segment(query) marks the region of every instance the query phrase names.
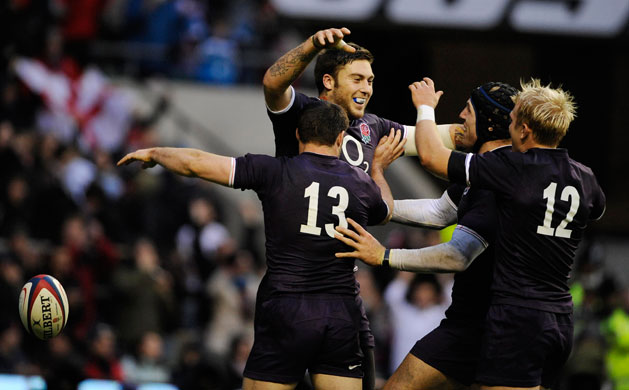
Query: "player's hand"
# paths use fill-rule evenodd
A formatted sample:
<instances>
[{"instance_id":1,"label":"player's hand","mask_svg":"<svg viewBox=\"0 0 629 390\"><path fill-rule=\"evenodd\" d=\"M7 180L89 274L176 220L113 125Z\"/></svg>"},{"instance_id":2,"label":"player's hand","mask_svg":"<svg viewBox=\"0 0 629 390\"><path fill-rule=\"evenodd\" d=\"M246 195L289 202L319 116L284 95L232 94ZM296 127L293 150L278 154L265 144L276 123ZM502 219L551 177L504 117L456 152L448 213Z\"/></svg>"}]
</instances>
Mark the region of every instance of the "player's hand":
<instances>
[{"instance_id":1,"label":"player's hand","mask_svg":"<svg viewBox=\"0 0 629 390\"><path fill-rule=\"evenodd\" d=\"M417 108L421 105L427 105L435 108L444 92L440 91L435 92L434 83L430 78L424 77L422 81L418 81L413 83L409 86L411 93L413 104Z\"/></svg>"},{"instance_id":2,"label":"player's hand","mask_svg":"<svg viewBox=\"0 0 629 390\"><path fill-rule=\"evenodd\" d=\"M335 256L339 258L356 258L364 262L369 265L376 266L380 266L384 257L385 247L381 245L377 239L375 238L360 225L350 218L347 218L348 223L356 230L356 232L341 226L336 226L336 231L335 238L356 250L352 252L346 252L336 253Z\"/></svg>"},{"instance_id":3,"label":"player's hand","mask_svg":"<svg viewBox=\"0 0 629 390\"><path fill-rule=\"evenodd\" d=\"M403 154L404 150L404 146L407 142L407 138L402 138L402 130L397 130L391 128L389 135L381 138L375 150L372 165L372 169L379 169L384 170L395 160Z\"/></svg>"},{"instance_id":4,"label":"player's hand","mask_svg":"<svg viewBox=\"0 0 629 390\"><path fill-rule=\"evenodd\" d=\"M133 162L137 161L142 162L142 168L144 169L153 167L157 164L152 158L152 149L141 149L134 152L130 153L125 156L119 161L118 160L117 166L127 165Z\"/></svg>"},{"instance_id":5,"label":"player's hand","mask_svg":"<svg viewBox=\"0 0 629 390\"><path fill-rule=\"evenodd\" d=\"M346 44L343 40L343 38L351 33L349 29L343 27L339 29L337 28L331 28L319 31L314 34L311 38L312 43L316 49L334 48L348 52L352 53L356 51L356 49Z\"/></svg>"}]
</instances>

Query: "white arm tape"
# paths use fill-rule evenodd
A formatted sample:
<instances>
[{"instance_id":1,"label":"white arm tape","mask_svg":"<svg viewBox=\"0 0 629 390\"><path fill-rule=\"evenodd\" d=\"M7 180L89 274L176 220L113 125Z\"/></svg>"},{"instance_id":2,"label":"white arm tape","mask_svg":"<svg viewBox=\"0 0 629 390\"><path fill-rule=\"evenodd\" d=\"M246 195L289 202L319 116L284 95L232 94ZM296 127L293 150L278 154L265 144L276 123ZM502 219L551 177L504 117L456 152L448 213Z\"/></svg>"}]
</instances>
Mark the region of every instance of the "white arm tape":
<instances>
[{"instance_id":1,"label":"white arm tape","mask_svg":"<svg viewBox=\"0 0 629 390\"><path fill-rule=\"evenodd\" d=\"M404 271L437 273L459 272L464 271L471 264L473 260L487 248L488 244L484 239L470 229L457 227L454 232L452 238L449 242L425 248L408 250L402 249L392 249L390 253L390 267Z\"/></svg>"},{"instance_id":2,"label":"white arm tape","mask_svg":"<svg viewBox=\"0 0 629 390\"><path fill-rule=\"evenodd\" d=\"M429 120L434 122L435 120L435 111L433 107L426 105L420 105L417 109L417 118L416 122L419 122L423 120Z\"/></svg>"},{"instance_id":3,"label":"white arm tape","mask_svg":"<svg viewBox=\"0 0 629 390\"><path fill-rule=\"evenodd\" d=\"M407 141L404 147L404 156L417 156L418 154L415 141L415 135L416 127L412 126L404 125L406 131L406 135ZM450 131L451 124L444 124L442 125L437 125L438 133L440 136L441 140L445 147L453 151L455 148Z\"/></svg>"},{"instance_id":4,"label":"white arm tape","mask_svg":"<svg viewBox=\"0 0 629 390\"><path fill-rule=\"evenodd\" d=\"M445 190L440 199L422 199L394 200L394 208L392 221L408 225L417 226L435 229L440 229L455 223L457 219L457 207L448 196Z\"/></svg>"}]
</instances>

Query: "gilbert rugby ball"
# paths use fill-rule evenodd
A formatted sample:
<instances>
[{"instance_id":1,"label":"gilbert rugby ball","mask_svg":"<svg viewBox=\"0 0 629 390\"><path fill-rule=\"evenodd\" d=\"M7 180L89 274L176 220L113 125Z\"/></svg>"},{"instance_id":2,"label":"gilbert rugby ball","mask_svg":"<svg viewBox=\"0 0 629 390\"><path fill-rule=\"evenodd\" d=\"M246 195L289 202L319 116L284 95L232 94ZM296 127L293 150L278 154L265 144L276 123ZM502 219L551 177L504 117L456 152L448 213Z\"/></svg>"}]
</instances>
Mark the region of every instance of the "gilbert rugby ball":
<instances>
[{"instance_id":1,"label":"gilbert rugby ball","mask_svg":"<svg viewBox=\"0 0 629 390\"><path fill-rule=\"evenodd\" d=\"M66 294L62 286L57 279L49 275L41 274L30 279L22 288L19 299L19 312L22 323L28 332L33 335L42 340L48 340L58 335L64 328L68 319L69 307Z\"/></svg>"}]
</instances>

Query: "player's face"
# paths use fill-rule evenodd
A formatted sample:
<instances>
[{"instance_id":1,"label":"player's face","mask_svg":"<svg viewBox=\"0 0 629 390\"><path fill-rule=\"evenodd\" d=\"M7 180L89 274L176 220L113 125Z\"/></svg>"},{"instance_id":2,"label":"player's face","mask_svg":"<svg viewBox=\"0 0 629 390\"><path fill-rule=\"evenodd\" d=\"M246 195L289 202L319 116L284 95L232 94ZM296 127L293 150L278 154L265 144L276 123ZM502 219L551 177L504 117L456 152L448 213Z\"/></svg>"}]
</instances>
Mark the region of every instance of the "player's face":
<instances>
[{"instance_id":1,"label":"player's face","mask_svg":"<svg viewBox=\"0 0 629 390\"><path fill-rule=\"evenodd\" d=\"M511 137L512 143L512 151L522 151L522 141L520 137L520 129L522 126L522 124L516 124L517 120L517 112L519 108L519 102L513 109L510 113L510 117L511 121L509 127L509 132Z\"/></svg>"},{"instance_id":2,"label":"player's face","mask_svg":"<svg viewBox=\"0 0 629 390\"><path fill-rule=\"evenodd\" d=\"M329 96L329 100L345 109L350 119L356 119L364 116L366 107L373 92L373 83L374 75L370 63L365 60L357 60L346 65L340 69L336 78L334 86Z\"/></svg>"},{"instance_id":3,"label":"player's face","mask_svg":"<svg viewBox=\"0 0 629 390\"><path fill-rule=\"evenodd\" d=\"M464 120L463 126L457 126L455 132L455 146L457 150L464 151L470 151L477 140L476 127L476 118L474 109L470 99L468 99L464 108L459 115L460 118Z\"/></svg>"}]
</instances>

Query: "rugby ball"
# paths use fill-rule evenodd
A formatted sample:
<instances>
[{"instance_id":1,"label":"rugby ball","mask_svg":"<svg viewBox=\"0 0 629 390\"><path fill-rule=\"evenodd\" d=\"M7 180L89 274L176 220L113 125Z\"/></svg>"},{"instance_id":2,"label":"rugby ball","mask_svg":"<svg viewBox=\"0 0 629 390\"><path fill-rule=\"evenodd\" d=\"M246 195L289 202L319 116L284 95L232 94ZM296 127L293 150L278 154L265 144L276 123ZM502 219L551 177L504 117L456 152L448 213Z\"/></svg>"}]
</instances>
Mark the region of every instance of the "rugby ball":
<instances>
[{"instance_id":1,"label":"rugby ball","mask_svg":"<svg viewBox=\"0 0 629 390\"><path fill-rule=\"evenodd\" d=\"M47 340L59 335L64 328L68 319L69 307L66 293L59 281L50 275L40 274L30 279L22 288L19 299L19 312L22 323L29 333L42 340Z\"/></svg>"}]
</instances>

